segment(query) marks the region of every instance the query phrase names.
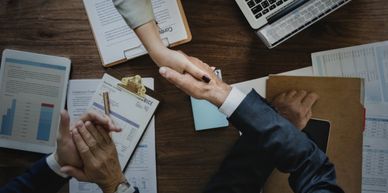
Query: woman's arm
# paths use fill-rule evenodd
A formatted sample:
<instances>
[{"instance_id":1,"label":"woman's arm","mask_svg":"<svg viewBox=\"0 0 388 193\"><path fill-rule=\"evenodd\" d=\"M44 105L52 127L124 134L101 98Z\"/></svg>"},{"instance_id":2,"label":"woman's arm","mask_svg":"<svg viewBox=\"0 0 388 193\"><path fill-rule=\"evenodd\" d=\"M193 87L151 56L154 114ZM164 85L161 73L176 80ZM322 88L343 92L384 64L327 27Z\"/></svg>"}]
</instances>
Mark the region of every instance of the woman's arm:
<instances>
[{"instance_id":1,"label":"woman's arm","mask_svg":"<svg viewBox=\"0 0 388 193\"><path fill-rule=\"evenodd\" d=\"M145 47L153 61L160 67L163 66L169 67L181 73L188 72L196 78L200 80L208 81L210 76L206 73L193 64L187 59L183 53L179 52L166 48L162 41L160 37L159 31L155 21L150 0L113 0L115 6L124 19L127 23L135 32Z\"/></svg>"}]
</instances>

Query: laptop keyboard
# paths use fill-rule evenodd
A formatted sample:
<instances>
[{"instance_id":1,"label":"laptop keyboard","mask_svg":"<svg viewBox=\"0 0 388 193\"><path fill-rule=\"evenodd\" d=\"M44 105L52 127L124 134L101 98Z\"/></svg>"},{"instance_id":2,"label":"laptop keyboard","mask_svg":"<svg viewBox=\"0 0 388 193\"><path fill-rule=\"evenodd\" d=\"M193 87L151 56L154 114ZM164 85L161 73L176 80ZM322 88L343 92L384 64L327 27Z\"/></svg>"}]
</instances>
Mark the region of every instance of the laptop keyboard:
<instances>
[{"instance_id":1,"label":"laptop keyboard","mask_svg":"<svg viewBox=\"0 0 388 193\"><path fill-rule=\"evenodd\" d=\"M257 33L261 39L265 42L267 46L271 48L277 45L301 31L327 15L341 7L351 0L311 0L306 3L297 9L275 22L264 27L257 31Z\"/></svg>"},{"instance_id":2,"label":"laptop keyboard","mask_svg":"<svg viewBox=\"0 0 388 193\"><path fill-rule=\"evenodd\" d=\"M266 14L272 10L286 2L290 1L292 0L246 0L246 2L248 6L251 10L253 14L254 14L256 19L258 19Z\"/></svg>"}]
</instances>

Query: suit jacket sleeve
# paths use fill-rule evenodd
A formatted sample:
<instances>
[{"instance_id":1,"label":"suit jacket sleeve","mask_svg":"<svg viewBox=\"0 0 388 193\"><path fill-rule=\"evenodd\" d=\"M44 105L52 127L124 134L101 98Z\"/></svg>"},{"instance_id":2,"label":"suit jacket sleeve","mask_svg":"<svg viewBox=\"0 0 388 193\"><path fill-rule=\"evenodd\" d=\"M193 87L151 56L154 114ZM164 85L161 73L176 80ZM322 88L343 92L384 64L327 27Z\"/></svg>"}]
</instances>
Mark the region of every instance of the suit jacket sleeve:
<instances>
[{"instance_id":1,"label":"suit jacket sleeve","mask_svg":"<svg viewBox=\"0 0 388 193\"><path fill-rule=\"evenodd\" d=\"M34 164L34 165L23 174L10 181L10 182L0 189L0 193L40 193L47 192L54 193L58 192L63 185L69 180L61 177L50 169L46 162L46 157L43 158Z\"/></svg>"},{"instance_id":2,"label":"suit jacket sleeve","mask_svg":"<svg viewBox=\"0 0 388 193\"><path fill-rule=\"evenodd\" d=\"M303 193L320 192L343 192L341 188L336 184L336 178L334 165L330 163L328 158L311 140L288 121L278 114L261 96L254 91L251 91L234 112L229 119L232 124L239 128L243 134L253 136L257 139L256 145L260 148L264 150L261 156L271 159L277 168L284 173L290 173L289 183L294 192Z\"/></svg>"},{"instance_id":3,"label":"suit jacket sleeve","mask_svg":"<svg viewBox=\"0 0 388 193\"><path fill-rule=\"evenodd\" d=\"M132 29L135 29L153 20L154 20L154 16L152 7L151 0L113 0L113 2L115 6L126 22Z\"/></svg>"}]
</instances>

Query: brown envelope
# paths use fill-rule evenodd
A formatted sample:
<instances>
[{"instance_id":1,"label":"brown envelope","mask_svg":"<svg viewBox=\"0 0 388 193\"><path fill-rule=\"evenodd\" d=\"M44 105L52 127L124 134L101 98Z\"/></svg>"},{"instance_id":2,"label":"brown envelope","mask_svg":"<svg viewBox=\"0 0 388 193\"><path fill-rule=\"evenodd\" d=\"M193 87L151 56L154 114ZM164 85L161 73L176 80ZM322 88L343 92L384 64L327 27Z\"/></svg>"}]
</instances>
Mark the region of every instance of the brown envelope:
<instances>
[{"instance_id":1,"label":"brown envelope","mask_svg":"<svg viewBox=\"0 0 388 193\"><path fill-rule=\"evenodd\" d=\"M331 126L330 131L327 150L327 154L329 158L335 165L338 184L342 187L345 192L354 193L361 193L362 150L362 133L364 128L365 112L363 105L363 95L364 91L363 80L358 78L342 78L320 77L306 77L284 76L270 76L267 82L267 98L270 102L276 95L293 89L311 91L317 93L320 97L318 101L313 108L313 117L330 121ZM281 173L276 169L267 181L264 187L264 193L293 193L288 184L288 174Z\"/></svg>"}]
</instances>

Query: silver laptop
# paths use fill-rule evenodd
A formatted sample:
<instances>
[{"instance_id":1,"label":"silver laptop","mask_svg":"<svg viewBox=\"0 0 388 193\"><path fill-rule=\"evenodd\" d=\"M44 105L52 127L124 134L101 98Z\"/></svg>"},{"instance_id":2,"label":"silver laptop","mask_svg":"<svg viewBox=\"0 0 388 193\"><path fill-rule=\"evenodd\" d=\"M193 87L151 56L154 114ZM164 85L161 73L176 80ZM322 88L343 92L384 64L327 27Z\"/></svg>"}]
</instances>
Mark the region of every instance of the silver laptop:
<instances>
[{"instance_id":1,"label":"silver laptop","mask_svg":"<svg viewBox=\"0 0 388 193\"><path fill-rule=\"evenodd\" d=\"M251 26L255 30L257 34L269 48L273 48L314 23L334 11L351 1L352 0L235 0Z\"/></svg>"}]
</instances>

